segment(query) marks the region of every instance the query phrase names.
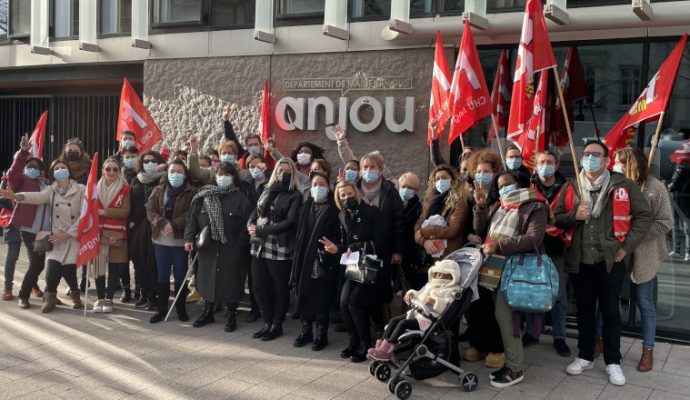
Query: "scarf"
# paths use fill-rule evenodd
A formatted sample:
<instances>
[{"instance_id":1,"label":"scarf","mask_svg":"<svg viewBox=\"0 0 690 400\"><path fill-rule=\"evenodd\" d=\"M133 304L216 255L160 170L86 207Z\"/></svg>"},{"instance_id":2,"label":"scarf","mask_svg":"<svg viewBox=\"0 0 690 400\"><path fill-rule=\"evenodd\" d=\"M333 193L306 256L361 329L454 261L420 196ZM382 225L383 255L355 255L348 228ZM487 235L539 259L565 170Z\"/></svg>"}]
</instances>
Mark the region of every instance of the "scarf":
<instances>
[{"instance_id":1,"label":"scarf","mask_svg":"<svg viewBox=\"0 0 690 400\"><path fill-rule=\"evenodd\" d=\"M174 210L176 199L178 195L185 191L188 185L186 181L180 187L176 188L172 187L169 183L166 183L166 190L167 200L164 205L165 213L165 218L170 221L172 221L174 214Z\"/></svg>"},{"instance_id":2,"label":"scarf","mask_svg":"<svg viewBox=\"0 0 690 400\"><path fill-rule=\"evenodd\" d=\"M586 176L584 171L580 171L580 180L584 189L583 199L585 203L591 211L591 217L595 219L599 218L603 209L603 205L610 182L610 173L607 169L602 174L595 182L591 182ZM599 192L596 201L593 197L593 193Z\"/></svg>"},{"instance_id":3,"label":"scarf","mask_svg":"<svg viewBox=\"0 0 690 400\"><path fill-rule=\"evenodd\" d=\"M491 220L490 228L486 240L487 243L496 242L500 240L511 238L518 234L519 216L519 208L522 204L533 201L538 201L537 195L533 189L526 188L516 190L506 197L501 199L501 205L497 210Z\"/></svg>"},{"instance_id":4,"label":"scarf","mask_svg":"<svg viewBox=\"0 0 690 400\"><path fill-rule=\"evenodd\" d=\"M164 172L159 172L147 173L143 171L137 174L137 178L142 184L147 185L159 181Z\"/></svg>"},{"instance_id":5,"label":"scarf","mask_svg":"<svg viewBox=\"0 0 690 400\"><path fill-rule=\"evenodd\" d=\"M436 194L432 197L427 215L427 217L435 215L442 215L442 211L446 200L450 191L446 191L445 193L441 194Z\"/></svg>"},{"instance_id":6,"label":"scarf","mask_svg":"<svg viewBox=\"0 0 690 400\"><path fill-rule=\"evenodd\" d=\"M107 185L104 178L101 178L97 183L97 189L98 197L100 201L104 208L108 208L122 188L126 183L123 177L121 175L109 186Z\"/></svg>"},{"instance_id":7,"label":"scarf","mask_svg":"<svg viewBox=\"0 0 690 400\"><path fill-rule=\"evenodd\" d=\"M268 217L271 208L273 203L278 196L282 192L287 192L289 188L289 185L284 185L279 181L275 181L263 191L267 194L264 197L263 193L258 202L257 206L257 210L260 217Z\"/></svg>"},{"instance_id":8,"label":"scarf","mask_svg":"<svg viewBox=\"0 0 690 400\"><path fill-rule=\"evenodd\" d=\"M238 189L234 185L224 188L213 185L208 185L203 187L202 187L192 200L192 204L200 198L203 202L203 206L209 214L212 240L219 241L224 244L228 242L224 231L224 224L222 212L222 206L220 202L221 198Z\"/></svg>"},{"instance_id":9,"label":"scarf","mask_svg":"<svg viewBox=\"0 0 690 400\"><path fill-rule=\"evenodd\" d=\"M372 189L367 189L366 184L362 179L361 185L361 189L365 199L366 199L369 204L378 208L379 206L379 201L376 200L380 196L383 180L381 177Z\"/></svg>"},{"instance_id":10,"label":"scarf","mask_svg":"<svg viewBox=\"0 0 690 400\"><path fill-rule=\"evenodd\" d=\"M73 161L66 161L66 163L70 172L75 179L84 176L90 172L90 165L91 163L88 157L84 153L80 159L81 160Z\"/></svg>"}]
</instances>

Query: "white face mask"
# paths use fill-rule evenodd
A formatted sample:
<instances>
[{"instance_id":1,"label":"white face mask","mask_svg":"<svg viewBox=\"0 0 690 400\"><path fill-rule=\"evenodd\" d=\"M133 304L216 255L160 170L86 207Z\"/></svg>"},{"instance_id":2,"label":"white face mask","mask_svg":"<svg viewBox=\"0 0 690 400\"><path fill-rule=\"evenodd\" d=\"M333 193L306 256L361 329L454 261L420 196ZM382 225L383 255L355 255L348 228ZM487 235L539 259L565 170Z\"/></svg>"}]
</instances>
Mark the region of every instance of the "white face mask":
<instances>
[{"instance_id":1,"label":"white face mask","mask_svg":"<svg viewBox=\"0 0 690 400\"><path fill-rule=\"evenodd\" d=\"M297 162L298 164L303 166L308 165L311 161L311 154L302 152L297 154L296 159L297 157Z\"/></svg>"},{"instance_id":2,"label":"white face mask","mask_svg":"<svg viewBox=\"0 0 690 400\"><path fill-rule=\"evenodd\" d=\"M217 175L216 178L216 182L219 187L223 188L231 186L233 183L233 177L229 175Z\"/></svg>"}]
</instances>

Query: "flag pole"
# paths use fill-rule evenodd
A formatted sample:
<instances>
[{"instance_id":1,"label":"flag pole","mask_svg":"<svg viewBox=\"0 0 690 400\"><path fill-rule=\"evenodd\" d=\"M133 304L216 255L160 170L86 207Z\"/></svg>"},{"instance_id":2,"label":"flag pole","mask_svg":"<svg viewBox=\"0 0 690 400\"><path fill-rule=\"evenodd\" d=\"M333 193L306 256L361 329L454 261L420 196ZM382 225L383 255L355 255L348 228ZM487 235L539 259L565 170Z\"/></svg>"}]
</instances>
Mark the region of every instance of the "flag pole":
<instances>
[{"instance_id":1,"label":"flag pole","mask_svg":"<svg viewBox=\"0 0 690 400\"><path fill-rule=\"evenodd\" d=\"M496 125L495 117L493 113L491 113L491 118L492 126L495 132L497 143L499 150L504 169L508 169L506 168L505 159L505 152L502 140L500 137L500 133L497 128L497 123Z\"/></svg>"},{"instance_id":2,"label":"flag pole","mask_svg":"<svg viewBox=\"0 0 690 400\"><path fill-rule=\"evenodd\" d=\"M89 282L90 276L89 278L89 273L88 262L87 265L83 265L80 267L85 268L87 268L86 273L86 282L84 296L84 305L83 303L84 310L83 315L85 318L87 314L88 302L88 294L90 285Z\"/></svg>"},{"instance_id":3,"label":"flag pole","mask_svg":"<svg viewBox=\"0 0 690 400\"><path fill-rule=\"evenodd\" d=\"M577 157L574 145L573 138L567 111L565 105L564 97L563 93L560 79L556 67L552 67L554 75L557 89L562 107L561 107L565 121L566 130L568 135L569 141L569 145L571 152L573 164L576 176L576 181L581 195L582 193L582 185L580 177L580 171L579 166L577 161Z\"/></svg>"},{"instance_id":4,"label":"flag pole","mask_svg":"<svg viewBox=\"0 0 690 400\"><path fill-rule=\"evenodd\" d=\"M461 145L463 152L465 148L465 146L463 138L463 134L462 132L459 136L459 138Z\"/></svg>"},{"instance_id":5,"label":"flag pole","mask_svg":"<svg viewBox=\"0 0 690 400\"><path fill-rule=\"evenodd\" d=\"M660 132L663 125L663 119L665 115L665 111L662 111L659 118L656 129L654 137L652 143L652 147L650 151L648 162L648 168L651 168L658 144L660 136Z\"/></svg>"},{"instance_id":6,"label":"flag pole","mask_svg":"<svg viewBox=\"0 0 690 400\"><path fill-rule=\"evenodd\" d=\"M600 132L595 115L595 113L593 107L593 103L587 101L588 104L591 112L592 120L594 125L595 133L597 140L600 140Z\"/></svg>"}]
</instances>

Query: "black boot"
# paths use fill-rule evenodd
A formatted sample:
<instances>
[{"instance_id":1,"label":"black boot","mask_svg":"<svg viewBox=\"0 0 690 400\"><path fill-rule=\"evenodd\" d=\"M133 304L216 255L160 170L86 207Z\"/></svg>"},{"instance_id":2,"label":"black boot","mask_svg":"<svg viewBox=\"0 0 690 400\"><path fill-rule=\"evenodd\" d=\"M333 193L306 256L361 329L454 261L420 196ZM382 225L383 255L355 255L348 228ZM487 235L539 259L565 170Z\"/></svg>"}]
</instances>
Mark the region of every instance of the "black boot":
<instances>
[{"instance_id":1,"label":"black boot","mask_svg":"<svg viewBox=\"0 0 690 400\"><path fill-rule=\"evenodd\" d=\"M127 286L123 288L122 294L120 300L123 303L128 303L132 298L131 294L131 290L129 286Z\"/></svg>"},{"instance_id":2,"label":"black boot","mask_svg":"<svg viewBox=\"0 0 690 400\"><path fill-rule=\"evenodd\" d=\"M148 300L145 305L145 309L149 311L154 310L156 310L158 306L158 300L159 296L158 295L157 290L152 290L149 294ZM169 297L169 292L166 298Z\"/></svg>"},{"instance_id":3,"label":"black boot","mask_svg":"<svg viewBox=\"0 0 690 400\"><path fill-rule=\"evenodd\" d=\"M226 332L232 332L236 330L237 324L237 313L236 308L234 308L228 307L228 310L227 321L225 325L224 330Z\"/></svg>"},{"instance_id":4,"label":"black boot","mask_svg":"<svg viewBox=\"0 0 690 400\"><path fill-rule=\"evenodd\" d=\"M188 321L189 319L188 315L186 311L186 298L189 291L185 284L182 290L175 305L175 306L179 321L184 322ZM175 284L176 293L179 291L180 287L178 284ZM213 307L210 312L213 313Z\"/></svg>"},{"instance_id":5,"label":"black boot","mask_svg":"<svg viewBox=\"0 0 690 400\"><path fill-rule=\"evenodd\" d=\"M258 320L261 316L261 314L257 306L257 308L252 307L249 313L245 316L244 321L244 322L248 323L252 323Z\"/></svg>"},{"instance_id":6,"label":"black boot","mask_svg":"<svg viewBox=\"0 0 690 400\"><path fill-rule=\"evenodd\" d=\"M137 302L140 298L141 300L141 288L137 287L136 287L133 293L134 293L134 298Z\"/></svg>"},{"instance_id":7,"label":"black boot","mask_svg":"<svg viewBox=\"0 0 690 400\"><path fill-rule=\"evenodd\" d=\"M349 343L348 347L341 351L340 356L342 358L350 358L357 350L360 346L359 345L359 341L351 336L350 335Z\"/></svg>"},{"instance_id":8,"label":"black boot","mask_svg":"<svg viewBox=\"0 0 690 400\"><path fill-rule=\"evenodd\" d=\"M301 323L302 321L302 330L299 336L294 340L293 345L295 347L303 347L308 343L312 342L313 338L312 324L312 320L305 316L302 316Z\"/></svg>"},{"instance_id":9,"label":"black boot","mask_svg":"<svg viewBox=\"0 0 690 400\"><path fill-rule=\"evenodd\" d=\"M139 308L143 307L147 305L149 299L149 295L147 291L142 290L138 290L139 296L135 304L135 308Z\"/></svg>"},{"instance_id":10,"label":"black boot","mask_svg":"<svg viewBox=\"0 0 690 400\"><path fill-rule=\"evenodd\" d=\"M271 328L271 326L269 323L265 323L261 330L258 331L253 334L252 337L256 339L260 339L264 337L264 335L268 334Z\"/></svg>"},{"instance_id":11,"label":"black boot","mask_svg":"<svg viewBox=\"0 0 690 400\"><path fill-rule=\"evenodd\" d=\"M86 277L84 276L82 276L82 278L80 282L79 288L81 292L85 292L87 283Z\"/></svg>"},{"instance_id":12,"label":"black boot","mask_svg":"<svg viewBox=\"0 0 690 400\"><path fill-rule=\"evenodd\" d=\"M329 323L328 315L324 315L322 316L318 316L315 323L316 329L316 337L315 337L311 347L313 351L319 351L326 347L328 343L328 339L327 335Z\"/></svg>"},{"instance_id":13,"label":"black boot","mask_svg":"<svg viewBox=\"0 0 690 400\"><path fill-rule=\"evenodd\" d=\"M193 324L193 327L202 327L210 323L215 322L213 310L214 310L214 303L212 302L206 301L204 305L204 309L202 313L198 318Z\"/></svg>"},{"instance_id":14,"label":"black boot","mask_svg":"<svg viewBox=\"0 0 690 400\"><path fill-rule=\"evenodd\" d=\"M269 331L264 335L261 338L262 341L270 341L282 336L283 333L282 322L274 322L271 326Z\"/></svg>"},{"instance_id":15,"label":"black boot","mask_svg":"<svg viewBox=\"0 0 690 400\"><path fill-rule=\"evenodd\" d=\"M157 323L165 319L168 309L168 303L170 288L169 290L169 285L166 281L166 283L157 283L157 313L150 319L150 323Z\"/></svg>"}]
</instances>

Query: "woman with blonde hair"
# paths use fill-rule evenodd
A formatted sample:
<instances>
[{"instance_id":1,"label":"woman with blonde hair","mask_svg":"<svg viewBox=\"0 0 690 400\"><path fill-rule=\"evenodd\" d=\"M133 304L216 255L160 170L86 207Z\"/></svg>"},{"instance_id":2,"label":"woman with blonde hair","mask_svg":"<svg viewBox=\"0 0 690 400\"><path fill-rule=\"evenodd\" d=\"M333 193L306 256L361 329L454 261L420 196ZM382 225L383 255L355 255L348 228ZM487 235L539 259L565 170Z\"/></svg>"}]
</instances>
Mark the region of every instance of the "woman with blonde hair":
<instances>
[{"instance_id":1,"label":"woman with blonde hair","mask_svg":"<svg viewBox=\"0 0 690 400\"><path fill-rule=\"evenodd\" d=\"M284 156L278 162L266 187L259 198L256 208L252 213L247 224L251 245L253 289L264 320L264 325L262 329L253 334L253 338L269 341L281 336L283 332L282 326L289 304L289 284L299 213L302 202L302 195L300 191L299 173L293 160Z\"/></svg>"}]
</instances>

